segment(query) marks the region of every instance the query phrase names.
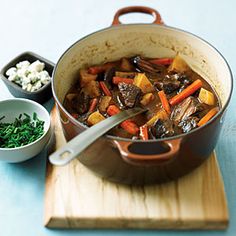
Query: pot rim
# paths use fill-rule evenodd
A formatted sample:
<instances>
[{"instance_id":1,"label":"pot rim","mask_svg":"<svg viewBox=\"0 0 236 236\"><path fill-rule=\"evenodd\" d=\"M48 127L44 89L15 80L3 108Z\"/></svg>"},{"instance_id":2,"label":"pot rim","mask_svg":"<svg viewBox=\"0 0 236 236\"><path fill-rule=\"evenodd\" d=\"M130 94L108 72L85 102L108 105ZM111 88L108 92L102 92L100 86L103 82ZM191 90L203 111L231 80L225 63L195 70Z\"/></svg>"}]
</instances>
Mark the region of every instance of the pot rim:
<instances>
[{"instance_id":1,"label":"pot rim","mask_svg":"<svg viewBox=\"0 0 236 236\"><path fill-rule=\"evenodd\" d=\"M231 70L229 64L223 55L214 46L204 39L192 33L185 30L170 26L164 25L145 23L135 23L133 24L128 24L111 26L98 30L87 35L83 37L78 40L65 50L58 60L54 68L52 75L52 91L54 99L56 103L65 114L69 117L71 122L75 125L79 125L86 129L89 128L82 123L77 120L73 117L71 115L64 107L59 100L54 89L54 81L55 73L58 67L59 62L63 59L64 55L75 45L81 41L94 34L115 28L129 27L130 26L151 25L155 27L165 28L190 35L197 38L198 39L203 43L215 50L225 63L228 69L230 76L230 81L231 83L229 95L224 105L217 114L212 119L202 126L190 131L190 132L177 135L175 135L172 137L163 138L159 139L145 140L133 140L128 138L124 138L110 135L105 135L108 139L124 141L129 142L154 142L161 141L159 142L173 140L177 139L181 139L185 136L191 135L192 134L200 130L200 129L204 129L211 125L214 121L218 119L218 117L222 116L228 106L232 96L233 88L233 75Z\"/></svg>"}]
</instances>

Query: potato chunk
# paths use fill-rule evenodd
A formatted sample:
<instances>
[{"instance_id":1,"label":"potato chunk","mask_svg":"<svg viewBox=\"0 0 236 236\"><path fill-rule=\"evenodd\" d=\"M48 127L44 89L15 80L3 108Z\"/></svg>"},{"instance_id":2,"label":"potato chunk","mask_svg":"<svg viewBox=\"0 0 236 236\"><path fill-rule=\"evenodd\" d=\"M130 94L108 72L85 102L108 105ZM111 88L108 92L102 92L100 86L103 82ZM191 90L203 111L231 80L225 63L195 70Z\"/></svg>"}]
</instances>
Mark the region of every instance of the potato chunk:
<instances>
[{"instance_id":1,"label":"potato chunk","mask_svg":"<svg viewBox=\"0 0 236 236\"><path fill-rule=\"evenodd\" d=\"M91 125L91 126L96 124L106 119L105 118L101 113L98 112L100 111L95 111L97 112L92 112L94 113L90 114L87 120L88 124Z\"/></svg>"},{"instance_id":2,"label":"potato chunk","mask_svg":"<svg viewBox=\"0 0 236 236\"><path fill-rule=\"evenodd\" d=\"M215 99L213 93L212 93L209 91L203 88L202 87L199 94L199 98L201 102L206 104L209 105L214 105L215 103Z\"/></svg>"},{"instance_id":3,"label":"potato chunk","mask_svg":"<svg viewBox=\"0 0 236 236\"><path fill-rule=\"evenodd\" d=\"M190 68L186 62L177 54L174 59L172 63L169 67L168 70L169 72L173 71L182 73L190 70Z\"/></svg>"},{"instance_id":4,"label":"potato chunk","mask_svg":"<svg viewBox=\"0 0 236 236\"><path fill-rule=\"evenodd\" d=\"M100 93L99 83L96 81L91 81L83 88L84 90L84 92L92 98L94 98L100 96L101 92Z\"/></svg>"},{"instance_id":5,"label":"potato chunk","mask_svg":"<svg viewBox=\"0 0 236 236\"><path fill-rule=\"evenodd\" d=\"M154 88L152 84L149 80L144 73L139 73L135 76L133 84L140 88L141 89L143 93L149 93L154 91Z\"/></svg>"},{"instance_id":6,"label":"potato chunk","mask_svg":"<svg viewBox=\"0 0 236 236\"><path fill-rule=\"evenodd\" d=\"M107 109L109 105L112 98L111 96L104 96L103 98L102 96L99 106L99 110L102 112L106 112Z\"/></svg>"},{"instance_id":7,"label":"potato chunk","mask_svg":"<svg viewBox=\"0 0 236 236\"><path fill-rule=\"evenodd\" d=\"M148 105L152 100L154 100L155 97L154 96L152 93L148 93L144 95L141 100L140 103L144 106Z\"/></svg>"},{"instance_id":8,"label":"potato chunk","mask_svg":"<svg viewBox=\"0 0 236 236\"><path fill-rule=\"evenodd\" d=\"M121 65L120 66L122 70L127 71L132 71L134 69L133 66L127 58L122 58L121 61Z\"/></svg>"},{"instance_id":9,"label":"potato chunk","mask_svg":"<svg viewBox=\"0 0 236 236\"><path fill-rule=\"evenodd\" d=\"M79 73L80 75L80 86L83 87L91 81L95 81L97 77L97 75L89 74L87 70L85 69L80 69Z\"/></svg>"},{"instance_id":10,"label":"potato chunk","mask_svg":"<svg viewBox=\"0 0 236 236\"><path fill-rule=\"evenodd\" d=\"M116 71L115 74L116 77L127 78L134 78L137 73L135 72L124 72Z\"/></svg>"},{"instance_id":11,"label":"potato chunk","mask_svg":"<svg viewBox=\"0 0 236 236\"><path fill-rule=\"evenodd\" d=\"M161 109L163 110L159 110L156 114L157 115L155 115L145 124L148 126L152 126L158 119L163 120L167 119L168 117L168 115L165 110Z\"/></svg>"},{"instance_id":12,"label":"potato chunk","mask_svg":"<svg viewBox=\"0 0 236 236\"><path fill-rule=\"evenodd\" d=\"M79 95L76 93L68 93L66 96L66 100L70 102Z\"/></svg>"}]
</instances>

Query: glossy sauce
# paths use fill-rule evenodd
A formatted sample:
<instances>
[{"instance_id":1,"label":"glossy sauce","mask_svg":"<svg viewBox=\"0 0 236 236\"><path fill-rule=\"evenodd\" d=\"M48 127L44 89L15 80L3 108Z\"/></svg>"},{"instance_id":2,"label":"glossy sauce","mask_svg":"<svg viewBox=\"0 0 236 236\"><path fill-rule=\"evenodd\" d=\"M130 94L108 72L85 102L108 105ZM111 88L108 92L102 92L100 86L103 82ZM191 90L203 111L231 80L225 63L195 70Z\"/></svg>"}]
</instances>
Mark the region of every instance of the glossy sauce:
<instances>
[{"instance_id":1,"label":"glossy sauce","mask_svg":"<svg viewBox=\"0 0 236 236\"><path fill-rule=\"evenodd\" d=\"M98 73L97 75L96 81L105 81L111 91L112 97L110 104L114 104L122 110L130 108L124 104L124 101L120 95L120 91L118 88L118 86L108 82L104 79L108 72L112 68L114 77L114 71L123 72L127 72L144 73L153 85L155 89L153 92L154 98L149 104L144 107L148 107L148 112L137 116L132 119L137 126L139 127L143 125L155 115L159 111L163 108L158 94L160 90L157 85L169 76L177 75L175 76L179 79L182 76L188 79L192 84L195 80L199 79L203 82L202 88L203 88L213 93L215 102L214 105L209 105L198 102L202 110L199 112L194 113L191 117L195 117L198 121L207 114L212 108L216 107L220 107L219 99L210 84L199 75L195 72L190 69L183 73L175 72L169 72L168 69L170 65L161 66L161 73L150 73L146 71L142 71L139 66L138 68L132 63L134 58L129 58L125 60L127 60L129 64L128 65L132 70L128 70L123 66L121 61L111 62L111 67L107 66L108 69ZM82 122L86 125L88 125L87 118L91 113L87 111L82 114L79 114L78 111L72 102L65 98L64 105L68 112L72 114L75 118ZM110 131L110 134L121 137L136 139L140 138L138 133L135 135L129 133L125 130L119 126ZM78 76L78 82L69 90L67 94L81 94L81 77ZM173 122L174 130L174 136L183 132L178 126L177 122ZM180 92L180 89L177 89L172 92L166 94L168 100L173 97ZM101 95L97 97L98 103L96 110L98 110L98 106L104 94L101 89ZM194 99L198 100L199 90L191 95ZM139 101L144 94L142 93L135 104L135 106L142 106ZM149 129L149 139L158 138L153 136L150 132L151 127ZM100 113L105 117L110 116L105 112ZM175 108L175 106L171 106L171 113ZM151 59L145 57L145 61L150 61ZM90 103L93 98L89 97ZM178 76L181 74L179 78Z\"/></svg>"}]
</instances>

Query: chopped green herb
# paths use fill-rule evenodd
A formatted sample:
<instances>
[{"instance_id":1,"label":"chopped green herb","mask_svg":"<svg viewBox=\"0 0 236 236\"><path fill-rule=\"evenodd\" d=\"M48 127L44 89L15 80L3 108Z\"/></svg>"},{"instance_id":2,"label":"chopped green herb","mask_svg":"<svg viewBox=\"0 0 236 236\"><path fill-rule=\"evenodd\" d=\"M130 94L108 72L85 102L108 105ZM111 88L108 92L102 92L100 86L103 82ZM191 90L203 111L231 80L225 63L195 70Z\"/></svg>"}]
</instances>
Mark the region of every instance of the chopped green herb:
<instances>
[{"instance_id":1,"label":"chopped green herb","mask_svg":"<svg viewBox=\"0 0 236 236\"><path fill-rule=\"evenodd\" d=\"M33 119L27 114L25 113L22 115L21 113L17 119L16 117L14 123L2 123L0 122L0 148L14 148L23 146L35 141L36 140L41 137L44 133L44 121L40 120L39 119L36 113L34 111L33 115ZM5 116L4 116L0 118L0 120L1 120L5 118ZM23 116L24 114L24 118L21 117Z\"/></svg>"},{"instance_id":2,"label":"chopped green herb","mask_svg":"<svg viewBox=\"0 0 236 236\"><path fill-rule=\"evenodd\" d=\"M37 120L37 115L34 111L33 116L33 120Z\"/></svg>"}]
</instances>

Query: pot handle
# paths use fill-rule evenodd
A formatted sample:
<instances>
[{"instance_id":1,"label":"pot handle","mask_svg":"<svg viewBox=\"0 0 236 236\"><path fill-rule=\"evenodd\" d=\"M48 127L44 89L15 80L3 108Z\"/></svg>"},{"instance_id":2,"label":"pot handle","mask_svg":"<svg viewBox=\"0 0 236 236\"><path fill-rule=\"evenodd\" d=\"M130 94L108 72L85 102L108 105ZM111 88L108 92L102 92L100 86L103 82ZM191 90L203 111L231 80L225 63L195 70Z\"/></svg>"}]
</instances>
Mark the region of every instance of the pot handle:
<instances>
[{"instance_id":1,"label":"pot handle","mask_svg":"<svg viewBox=\"0 0 236 236\"><path fill-rule=\"evenodd\" d=\"M152 15L154 18L153 24L159 24L161 25L165 23L162 20L161 16L157 10L147 7L141 6L131 6L129 7L125 7L118 10L115 15L113 19L112 26L122 24L119 20L119 17L122 15L129 13L133 13L135 12L140 13L144 13Z\"/></svg>"},{"instance_id":2,"label":"pot handle","mask_svg":"<svg viewBox=\"0 0 236 236\"><path fill-rule=\"evenodd\" d=\"M166 148L168 148L165 153L147 155L143 154L138 154L131 151L130 148L133 143L131 142L122 141L114 140L114 142L118 148L122 157L124 161L130 163L128 164L143 165L147 165L160 164L164 162L166 162L174 158L179 152L181 141L181 139L174 139L176 140L162 141L161 145Z\"/></svg>"}]
</instances>

